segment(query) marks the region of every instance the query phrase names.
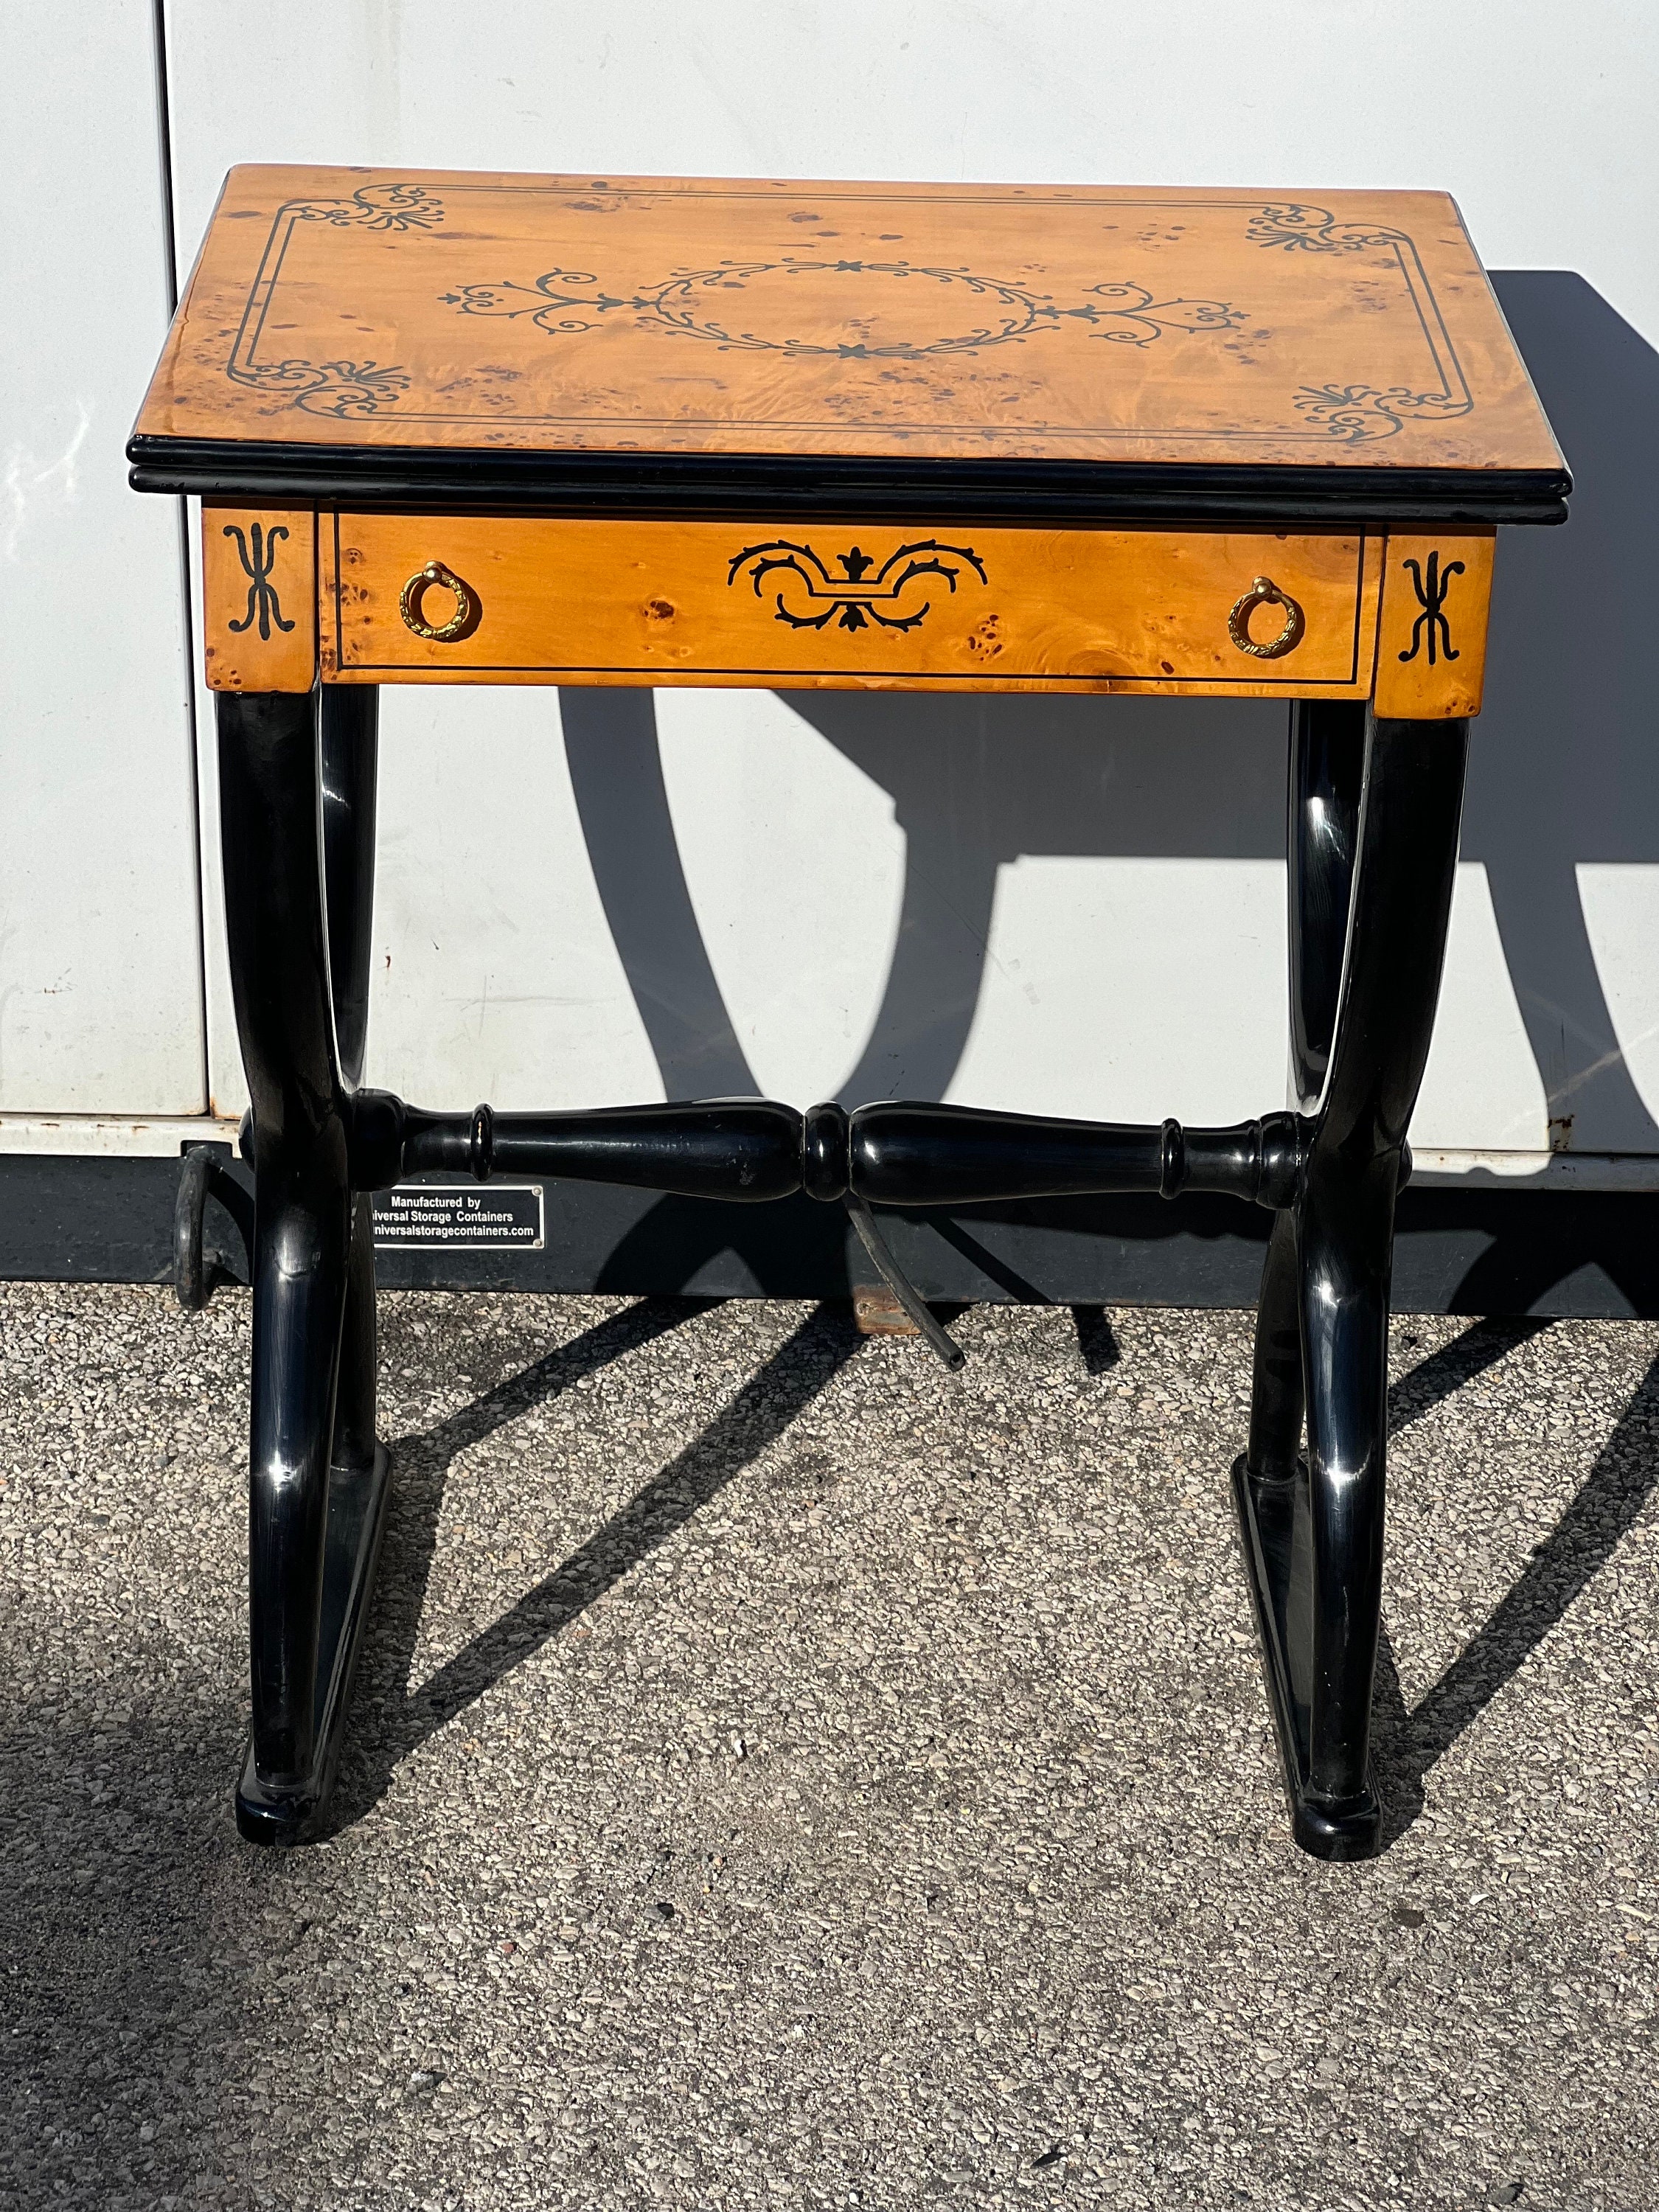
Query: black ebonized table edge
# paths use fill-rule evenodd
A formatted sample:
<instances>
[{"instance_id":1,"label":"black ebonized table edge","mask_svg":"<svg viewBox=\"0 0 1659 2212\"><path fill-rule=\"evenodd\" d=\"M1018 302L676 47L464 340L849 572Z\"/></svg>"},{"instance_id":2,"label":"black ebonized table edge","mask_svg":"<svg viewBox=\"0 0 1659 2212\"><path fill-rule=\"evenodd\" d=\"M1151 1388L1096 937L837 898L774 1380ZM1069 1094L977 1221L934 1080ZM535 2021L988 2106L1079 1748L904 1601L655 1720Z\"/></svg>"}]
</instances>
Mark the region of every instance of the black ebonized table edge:
<instances>
[{"instance_id":1,"label":"black ebonized table edge","mask_svg":"<svg viewBox=\"0 0 1659 2212\"><path fill-rule=\"evenodd\" d=\"M550 514L589 519L727 520L784 513L834 520L1112 526L1249 525L1286 529L1561 523L1572 480L1565 469L1526 471L1188 464L1138 465L984 459L544 452L301 446L232 440L175 439L135 434L126 447L134 490L195 495L247 505L289 504Z\"/></svg>"}]
</instances>

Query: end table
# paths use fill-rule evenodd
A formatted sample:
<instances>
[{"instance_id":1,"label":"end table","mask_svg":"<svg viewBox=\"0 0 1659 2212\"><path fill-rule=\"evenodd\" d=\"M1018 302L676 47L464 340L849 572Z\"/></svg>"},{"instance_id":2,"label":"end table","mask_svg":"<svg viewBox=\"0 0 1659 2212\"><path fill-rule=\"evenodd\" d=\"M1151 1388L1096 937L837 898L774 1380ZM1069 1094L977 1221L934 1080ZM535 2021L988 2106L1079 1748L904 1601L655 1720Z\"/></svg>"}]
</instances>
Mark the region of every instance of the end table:
<instances>
[{"instance_id":1,"label":"end table","mask_svg":"<svg viewBox=\"0 0 1659 2212\"><path fill-rule=\"evenodd\" d=\"M1270 1208L1249 1439L1232 1483L1297 1843L1332 1859L1374 1850L1380 1826L1368 1749L1383 1546L1386 1344L1394 1212L1439 987L1471 717L1480 710L1495 526L1564 520L1568 474L1452 201L1433 191L1318 193L653 179L247 166L230 173L128 449L136 488L203 500L205 665L216 702L229 963L252 1106L252 1739L235 1803L244 1836L292 1842L324 1820L386 1508L387 1458L374 1437L375 1316L368 1194L423 1168L586 1177L753 1203L798 1191L842 1204L939 1349L958 1358L886 1254L872 1208L1115 1191L1225 1191ZM386 683L799 686L1280 697L1289 702L1290 1106L1230 1129L1097 1124L907 1103L796 1109L762 1100L532 1114L428 1112L362 1085L369 962L378 687Z\"/></svg>"}]
</instances>

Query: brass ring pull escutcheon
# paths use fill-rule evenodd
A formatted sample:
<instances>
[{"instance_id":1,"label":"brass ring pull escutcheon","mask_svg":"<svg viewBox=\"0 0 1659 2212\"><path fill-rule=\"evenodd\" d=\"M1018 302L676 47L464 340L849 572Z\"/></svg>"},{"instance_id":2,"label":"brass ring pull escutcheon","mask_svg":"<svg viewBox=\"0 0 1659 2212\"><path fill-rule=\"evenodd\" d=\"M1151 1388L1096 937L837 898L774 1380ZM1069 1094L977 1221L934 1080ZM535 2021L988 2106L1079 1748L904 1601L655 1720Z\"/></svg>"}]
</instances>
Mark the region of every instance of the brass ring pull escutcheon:
<instances>
[{"instance_id":1,"label":"brass ring pull escutcheon","mask_svg":"<svg viewBox=\"0 0 1659 2212\"><path fill-rule=\"evenodd\" d=\"M402 589L399 604L403 622L416 635L436 642L451 642L460 637L471 624L477 608L470 588L444 563L434 560L410 578ZM426 591L435 585L453 594L457 608L448 621L434 626L424 617L423 605Z\"/></svg>"},{"instance_id":2,"label":"brass ring pull escutcheon","mask_svg":"<svg viewBox=\"0 0 1659 2212\"><path fill-rule=\"evenodd\" d=\"M1256 658L1273 659L1291 653L1301 641L1306 623L1303 607L1267 577L1257 575L1250 589L1238 599L1228 615L1228 631L1233 643L1241 652ZM1259 642L1250 635L1250 619L1256 607L1266 605L1281 606L1285 611L1284 625L1276 637Z\"/></svg>"}]
</instances>

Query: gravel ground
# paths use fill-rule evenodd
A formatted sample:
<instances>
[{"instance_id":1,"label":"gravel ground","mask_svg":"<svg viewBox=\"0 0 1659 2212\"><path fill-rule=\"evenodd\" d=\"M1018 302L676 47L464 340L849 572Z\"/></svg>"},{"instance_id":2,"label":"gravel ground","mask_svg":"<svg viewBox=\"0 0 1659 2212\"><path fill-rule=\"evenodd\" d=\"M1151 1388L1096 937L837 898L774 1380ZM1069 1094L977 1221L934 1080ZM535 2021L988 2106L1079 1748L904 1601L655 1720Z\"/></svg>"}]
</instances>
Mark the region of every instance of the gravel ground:
<instances>
[{"instance_id":1,"label":"gravel ground","mask_svg":"<svg viewBox=\"0 0 1659 2212\"><path fill-rule=\"evenodd\" d=\"M979 2205L1641 2208L1659 2197L1656 1991L1659 1648L1653 1636L1659 1331L1646 1324L1396 1322L1391 1557L1378 1725L1391 1842L1374 1863L1333 1869L1291 1849L1225 1489L1246 1407L1249 1324L1243 1315L979 1308L956 1322L970 1364L950 1377L914 1341L858 1340L843 1308L406 1294L383 1300L382 1380L397 1489L330 1841L287 1855L240 1845L228 1802L244 1723L245 1293L186 1318L161 1290L0 1287L0 2200L33 2207L576 2208Z\"/></svg>"}]
</instances>

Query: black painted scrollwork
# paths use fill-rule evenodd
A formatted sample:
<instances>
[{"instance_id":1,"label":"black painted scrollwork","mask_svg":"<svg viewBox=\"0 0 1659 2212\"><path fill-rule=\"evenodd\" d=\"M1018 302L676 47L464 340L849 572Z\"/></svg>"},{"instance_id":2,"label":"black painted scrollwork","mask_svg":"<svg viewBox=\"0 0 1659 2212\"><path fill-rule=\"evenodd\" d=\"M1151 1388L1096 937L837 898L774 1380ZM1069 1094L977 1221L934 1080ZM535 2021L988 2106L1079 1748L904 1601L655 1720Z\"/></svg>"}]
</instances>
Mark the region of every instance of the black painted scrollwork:
<instances>
[{"instance_id":1,"label":"black painted scrollwork","mask_svg":"<svg viewBox=\"0 0 1659 2212\"><path fill-rule=\"evenodd\" d=\"M359 227L379 233L433 229L444 221L443 203L416 183L405 183L366 186L347 198L286 203L278 211L226 371L231 380L264 392L287 395L290 404L309 413L342 418L366 417L394 403L409 386L410 377L398 366L342 359L319 363L293 357L272 362L257 357L273 289L295 225L318 222L332 228Z\"/></svg>"},{"instance_id":2,"label":"black painted scrollwork","mask_svg":"<svg viewBox=\"0 0 1659 2212\"><path fill-rule=\"evenodd\" d=\"M781 579L775 598L775 618L793 628L823 630L834 621L842 630L857 631L874 624L890 630L908 631L917 628L931 611L931 598L901 612L904 596L919 577L939 577L952 594L965 565L984 583L988 580L983 564L972 549L928 540L902 544L879 565L856 544L835 557L844 574L837 578L811 546L782 539L749 546L731 557L727 586L747 574L757 599L769 578Z\"/></svg>"},{"instance_id":3,"label":"black painted scrollwork","mask_svg":"<svg viewBox=\"0 0 1659 2212\"><path fill-rule=\"evenodd\" d=\"M810 360L879 362L950 360L1080 324L1086 336L1136 348L1235 331L1252 320L1249 313L1222 301L1160 296L1142 283L1103 280L1066 299L961 266L787 255L679 270L640 288L605 284L595 271L552 267L529 282L467 283L439 296L465 315L526 320L556 340L621 324L659 330L721 349ZM1249 210L1245 238L1264 250L1368 258L1368 265L1393 264L1428 348L1427 374L1387 384L1346 380L1308 384L1292 392L1276 436L1359 444L1396 435L1410 422L1441 422L1470 413L1474 403L1414 242L1407 232L1372 222L1342 222L1327 207L1270 201ZM310 414L340 418L370 417L399 404L414 380L401 365L369 359L258 358L273 293L297 224L392 232L431 230L445 222L444 200L416 182L367 185L348 197L289 202L278 210L226 370L229 377ZM793 327L792 298L810 295L818 317L825 306L824 283L851 278L851 307L842 327ZM907 330L904 307L921 311Z\"/></svg>"},{"instance_id":4,"label":"black painted scrollwork","mask_svg":"<svg viewBox=\"0 0 1659 2212\"><path fill-rule=\"evenodd\" d=\"M366 186L347 198L287 203L281 213L296 220L323 221L337 228L356 225L374 231L402 231L437 227L444 219L443 203L421 185L410 181L391 185Z\"/></svg>"},{"instance_id":5,"label":"black painted scrollwork","mask_svg":"<svg viewBox=\"0 0 1659 2212\"><path fill-rule=\"evenodd\" d=\"M1050 295L963 269L925 267L902 261L817 260L787 256L777 261L726 262L711 268L679 272L635 293L606 291L593 275L554 268L530 283L467 284L441 297L465 314L528 319L550 336L574 334L600 327L604 317L624 310L685 336L730 349L847 360L910 359L973 352L1005 343L1019 342L1069 319L1090 325L1092 336L1146 347L1170 330L1190 333L1236 328L1246 319L1243 312L1218 301L1158 300L1151 289L1131 283L1106 283L1086 288L1081 305L1058 306ZM915 293L935 287L963 298L964 325L960 331L929 339L898 338L884 343L858 338L832 342L737 328L721 311L720 294L741 291L757 278L844 275L908 283ZM860 308L868 305L868 285L861 291Z\"/></svg>"},{"instance_id":6,"label":"black painted scrollwork","mask_svg":"<svg viewBox=\"0 0 1659 2212\"><path fill-rule=\"evenodd\" d=\"M1408 238L1407 234L1392 228L1373 224L1339 222L1328 210L1304 203L1265 204L1249 223L1246 234L1249 242L1265 246L1317 252L1349 252L1387 247Z\"/></svg>"},{"instance_id":7,"label":"black painted scrollwork","mask_svg":"<svg viewBox=\"0 0 1659 2212\"><path fill-rule=\"evenodd\" d=\"M287 526L274 526L265 532L256 520L246 535L239 525L224 526L223 537L235 540L242 568L249 580L246 611L241 620L229 620L228 627L232 633L246 633L257 620L261 641L269 641L272 621L280 633L289 633L295 628L295 621L283 617L277 591L270 580L278 541L289 538Z\"/></svg>"},{"instance_id":8,"label":"black painted scrollwork","mask_svg":"<svg viewBox=\"0 0 1659 2212\"><path fill-rule=\"evenodd\" d=\"M1409 647L1398 653L1401 663L1413 662L1425 645L1427 664L1431 667L1437 664L1437 633L1440 653L1449 663L1460 658L1460 650L1452 647L1448 621L1443 610L1452 575L1465 573L1465 563L1460 560L1449 562L1442 569L1437 551L1431 550L1423 567L1413 556L1402 559L1401 567L1411 574L1419 605L1421 609L1413 623Z\"/></svg>"},{"instance_id":9,"label":"black painted scrollwork","mask_svg":"<svg viewBox=\"0 0 1659 2212\"><path fill-rule=\"evenodd\" d=\"M1309 424L1326 429L1333 438L1357 443L1394 434L1407 420L1444 420L1469 413L1473 402L1465 392L1440 391L1416 392L1403 385L1382 388L1364 385L1304 386L1295 396L1294 404Z\"/></svg>"},{"instance_id":10,"label":"black painted scrollwork","mask_svg":"<svg viewBox=\"0 0 1659 2212\"><path fill-rule=\"evenodd\" d=\"M359 363L343 360L319 364L291 358L278 363L248 365L231 372L237 380L269 391L289 390L292 403L307 412L343 418L367 416L392 404L408 388L410 380L399 368L381 366L371 361Z\"/></svg>"},{"instance_id":11,"label":"black painted scrollwork","mask_svg":"<svg viewBox=\"0 0 1659 2212\"><path fill-rule=\"evenodd\" d=\"M1246 239L1263 248L1326 254L1376 253L1392 261L1414 304L1441 380L1438 388L1399 384L1380 386L1367 383L1303 386L1294 396L1294 404L1306 424L1344 442L1364 442L1395 434L1407 421L1449 419L1470 413L1474 404L1443 321L1414 242L1407 232L1373 223L1340 223L1328 210L1304 203L1265 204L1247 226Z\"/></svg>"}]
</instances>

